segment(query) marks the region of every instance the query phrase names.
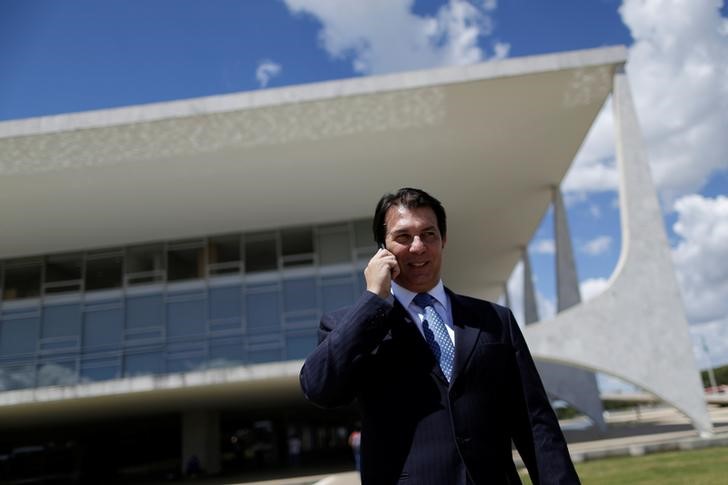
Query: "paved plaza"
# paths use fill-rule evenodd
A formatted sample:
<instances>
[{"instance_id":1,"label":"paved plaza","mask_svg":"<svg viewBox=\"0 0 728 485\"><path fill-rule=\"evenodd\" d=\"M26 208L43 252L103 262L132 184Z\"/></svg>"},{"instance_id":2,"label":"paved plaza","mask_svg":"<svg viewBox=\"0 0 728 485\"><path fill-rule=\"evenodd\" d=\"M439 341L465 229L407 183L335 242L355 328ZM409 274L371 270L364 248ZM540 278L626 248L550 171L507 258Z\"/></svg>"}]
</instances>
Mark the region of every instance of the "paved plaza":
<instances>
[{"instance_id":1,"label":"paved plaza","mask_svg":"<svg viewBox=\"0 0 728 485\"><path fill-rule=\"evenodd\" d=\"M575 462L587 461L614 456L637 456L660 451L683 450L714 446L728 446L728 407L710 406L710 413L714 428L714 435L710 437L700 437L690 424L689 420L672 408L659 406L625 411L607 413L606 420L609 425L608 432L601 434L581 419L568 420L561 422L569 443L570 451ZM314 473L292 478L245 481L240 481L234 477L208 482L221 485L360 485L357 472L347 471L338 473Z\"/></svg>"}]
</instances>

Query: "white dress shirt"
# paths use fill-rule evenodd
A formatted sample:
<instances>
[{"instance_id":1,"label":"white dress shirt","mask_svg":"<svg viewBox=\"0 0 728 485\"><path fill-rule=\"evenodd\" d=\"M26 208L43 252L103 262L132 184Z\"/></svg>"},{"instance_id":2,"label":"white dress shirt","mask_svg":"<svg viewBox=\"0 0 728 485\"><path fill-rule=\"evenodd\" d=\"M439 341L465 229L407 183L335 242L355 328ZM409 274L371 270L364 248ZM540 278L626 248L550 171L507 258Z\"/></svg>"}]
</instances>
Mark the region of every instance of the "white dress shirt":
<instances>
[{"instance_id":1,"label":"white dress shirt","mask_svg":"<svg viewBox=\"0 0 728 485\"><path fill-rule=\"evenodd\" d=\"M402 287L395 282L391 283L391 292L393 295L408 312L424 339L424 333L422 323L425 318L424 310L414 303L413 300L417 294ZM454 332L450 301L443 284L441 279L437 285L427 292L436 299L435 309L445 324L449 335L454 344Z\"/></svg>"}]
</instances>

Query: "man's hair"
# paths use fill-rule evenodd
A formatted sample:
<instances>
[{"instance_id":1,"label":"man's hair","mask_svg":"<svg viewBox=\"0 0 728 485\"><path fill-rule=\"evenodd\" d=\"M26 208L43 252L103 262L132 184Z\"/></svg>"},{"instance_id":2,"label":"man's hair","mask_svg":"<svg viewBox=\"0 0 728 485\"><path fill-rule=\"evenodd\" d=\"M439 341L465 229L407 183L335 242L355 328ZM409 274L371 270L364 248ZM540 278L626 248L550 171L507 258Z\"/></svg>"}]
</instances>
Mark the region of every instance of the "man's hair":
<instances>
[{"instance_id":1,"label":"man's hair","mask_svg":"<svg viewBox=\"0 0 728 485\"><path fill-rule=\"evenodd\" d=\"M400 189L396 192L383 195L379 201L376 207L373 220L373 233L375 242L380 246L384 244L387 231L386 224L386 215L389 209L395 206L413 209L424 207L428 207L432 209L436 216L437 220L437 225L442 238L444 239L446 235L446 214L442 205L438 200L421 189L405 187Z\"/></svg>"}]
</instances>

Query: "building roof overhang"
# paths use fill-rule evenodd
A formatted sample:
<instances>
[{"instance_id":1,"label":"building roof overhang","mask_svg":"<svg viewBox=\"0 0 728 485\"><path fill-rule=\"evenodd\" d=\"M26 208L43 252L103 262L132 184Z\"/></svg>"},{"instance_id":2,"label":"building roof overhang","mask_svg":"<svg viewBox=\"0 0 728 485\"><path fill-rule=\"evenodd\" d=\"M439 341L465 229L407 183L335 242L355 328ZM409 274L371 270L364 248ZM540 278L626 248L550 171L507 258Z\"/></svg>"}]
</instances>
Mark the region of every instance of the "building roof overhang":
<instances>
[{"instance_id":1,"label":"building roof overhang","mask_svg":"<svg viewBox=\"0 0 728 485\"><path fill-rule=\"evenodd\" d=\"M620 46L469 65L321 83L0 123L0 258L100 248L157 240L339 221L370 216L378 196L403 186L420 186L440 199L448 210L448 239L444 278L455 291L495 299L550 203L552 187L560 183L611 89L615 70L626 61L626 49Z\"/></svg>"}]
</instances>

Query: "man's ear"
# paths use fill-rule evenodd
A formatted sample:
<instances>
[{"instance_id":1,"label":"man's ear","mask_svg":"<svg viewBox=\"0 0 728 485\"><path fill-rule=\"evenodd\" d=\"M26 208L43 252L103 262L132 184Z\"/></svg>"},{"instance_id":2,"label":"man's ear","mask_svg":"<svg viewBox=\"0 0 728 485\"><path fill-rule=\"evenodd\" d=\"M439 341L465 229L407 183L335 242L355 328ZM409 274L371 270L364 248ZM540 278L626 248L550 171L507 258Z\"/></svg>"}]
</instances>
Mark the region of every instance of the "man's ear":
<instances>
[{"instance_id":1,"label":"man's ear","mask_svg":"<svg viewBox=\"0 0 728 485\"><path fill-rule=\"evenodd\" d=\"M445 248L446 240L447 240L446 237L443 237L442 240L442 246L443 250Z\"/></svg>"}]
</instances>

